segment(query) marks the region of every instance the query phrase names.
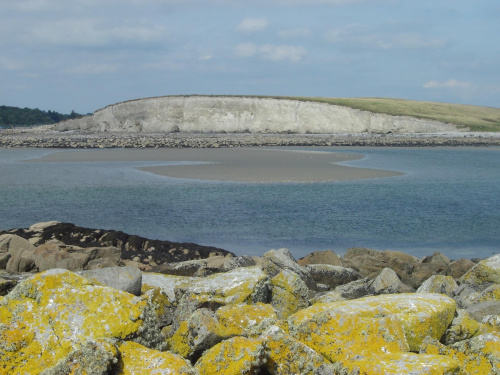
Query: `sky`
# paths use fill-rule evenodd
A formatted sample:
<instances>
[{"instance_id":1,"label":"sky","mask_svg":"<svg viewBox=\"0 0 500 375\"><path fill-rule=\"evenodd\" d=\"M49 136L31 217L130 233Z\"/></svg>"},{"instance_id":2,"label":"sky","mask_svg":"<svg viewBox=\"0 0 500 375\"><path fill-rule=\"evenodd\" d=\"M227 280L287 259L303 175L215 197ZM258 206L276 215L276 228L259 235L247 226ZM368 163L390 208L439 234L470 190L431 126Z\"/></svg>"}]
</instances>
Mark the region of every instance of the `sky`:
<instances>
[{"instance_id":1,"label":"sky","mask_svg":"<svg viewBox=\"0 0 500 375\"><path fill-rule=\"evenodd\" d=\"M145 97L169 95L260 95L334 97L383 97L500 107L500 0L173 0L0 0L0 105L54 110L63 113L89 113L117 102Z\"/></svg>"}]
</instances>

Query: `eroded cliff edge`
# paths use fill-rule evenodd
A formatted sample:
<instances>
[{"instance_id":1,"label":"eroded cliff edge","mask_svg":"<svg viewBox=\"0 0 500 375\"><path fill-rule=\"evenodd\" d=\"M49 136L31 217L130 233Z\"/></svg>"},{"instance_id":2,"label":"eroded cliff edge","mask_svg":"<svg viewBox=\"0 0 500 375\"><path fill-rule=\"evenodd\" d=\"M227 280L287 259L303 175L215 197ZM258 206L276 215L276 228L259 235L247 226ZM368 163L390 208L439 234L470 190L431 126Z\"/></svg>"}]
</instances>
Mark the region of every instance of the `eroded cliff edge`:
<instances>
[{"instance_id":1,"label":"eroded cliff edge","mask_svg":"<svg viewBox=\"0 0 500 375\"><path fill-rule=\"evenodd\" d=\"M358 110L347 107L323 103L297 100L249 97L213 96L167 96L132 100L111 105L97 111L92 115L79 119L63 122L57 125L57 131L113 132L148 133L281 133L308 134L359 133L432 133L456 131L465 131L469 129L436 121L404 116L395 116Z\"/></svg>"}]
</instances>

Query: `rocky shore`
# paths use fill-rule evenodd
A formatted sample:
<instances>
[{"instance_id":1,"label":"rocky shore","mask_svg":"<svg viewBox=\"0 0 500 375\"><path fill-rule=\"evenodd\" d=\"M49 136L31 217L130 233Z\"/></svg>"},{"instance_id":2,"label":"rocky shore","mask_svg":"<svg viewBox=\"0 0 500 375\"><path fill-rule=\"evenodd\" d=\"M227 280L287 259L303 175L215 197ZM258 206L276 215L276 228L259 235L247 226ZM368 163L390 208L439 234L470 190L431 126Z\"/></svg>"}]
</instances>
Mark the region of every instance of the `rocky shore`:
<instances>
[{"instance_id":1,"label":"rocky shore","mask_svg":"<svg viewBox=\"0 0 500 375\"><path fill-rule=\"evenodd\" d=\"M149 240L120 232L81 228L71 224L48 222L0 233L0 374L340 374L500 374L500 254L486 259L448 259L444 254L435 253L421 259L396 251L380 251L352 247L341 257L331 251L314 252L297 261L287 249L270 250L261 257L237 256L221 249Z\"/></svg>"},{"instance_id":2,"label":"rocky shore","mask_svg":"<svg viewBox=\"0 0 500 375\"><path fill-rule=\"evenodd\" d=\"M461 132L439 133L402 134L378 134L370 133L348 134L284 134L217 133L207 134L183 133L144 133L112 132L96 133L72 131L64 132L54 131L54 125L29 129L0 129L0 147L68 148L209 148L232 147L271 146L385 146L402 147L463 146L500 146L500 133L479 133Z\"/></svg>"}]
</instances>

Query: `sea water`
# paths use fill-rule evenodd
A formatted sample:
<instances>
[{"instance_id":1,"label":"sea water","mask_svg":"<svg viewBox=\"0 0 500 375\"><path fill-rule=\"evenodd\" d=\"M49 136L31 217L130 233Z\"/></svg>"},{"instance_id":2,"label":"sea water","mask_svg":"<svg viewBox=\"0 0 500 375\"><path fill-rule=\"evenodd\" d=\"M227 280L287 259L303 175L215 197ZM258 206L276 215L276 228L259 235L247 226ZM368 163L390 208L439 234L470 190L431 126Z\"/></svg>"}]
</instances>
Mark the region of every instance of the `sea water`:
<instances>
[{"instance_id":1,"label":"sea water","mask_svg":"<svg viewBox=\"0 0 500 375\"><path fill-rule=\"evenodd\" d=\"M156 162L23 162L57 151L36 149L0 149L0 229L27 227L36 222L54 220L94 228L113 229L150 238L215 246L241 254L260 255L272 248L289 248L297 259L313 251L331 249L342 255L349 247L365 247L382 250L399 250L421 257L440 251L452 258L481 258L500 253L500 147L483 148L330 148L325 150L362 154L364 159L343 163L351 166L394 170L404 172L400 177L321 183L228 183L169 178L139 171L136 167L164 164Z\"/></svg>"}]
</instances>

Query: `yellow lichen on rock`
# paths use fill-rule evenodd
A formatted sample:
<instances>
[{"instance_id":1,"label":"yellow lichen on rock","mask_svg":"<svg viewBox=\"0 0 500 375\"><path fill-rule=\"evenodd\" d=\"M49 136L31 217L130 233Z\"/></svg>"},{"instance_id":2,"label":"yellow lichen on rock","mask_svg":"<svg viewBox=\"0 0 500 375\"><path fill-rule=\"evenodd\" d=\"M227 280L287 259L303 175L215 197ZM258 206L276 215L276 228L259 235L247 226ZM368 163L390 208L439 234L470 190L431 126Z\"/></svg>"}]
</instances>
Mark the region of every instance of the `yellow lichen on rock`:
<instances>
[{"instance_id":1,"label":"yellow lichen on rock","mask_svg":"<svg viewBox=\"0 0 500 375\"><path fill-rule=\"evenodd\" d=\"M477 264L459 279L459 283L464 283L481 286L491 284L500 284L500 254L497 254L480 262Z\"/></svg>"},{"instance_id":2,"label":"yellow lichen on rock","mask_svg":"<svg viewBox=\"0 0 500 375\"><path fill-rule=\"evenodd\" d=\"M99 285L68 271L49 271L37 275L19 284L15 288L2 302L0 312L1 336L6 339L0 345L0 374L11 374L14 369L20 373L37 374L43 369L51 368L73 351L83 346L86 342L106 338L118 339L137 338L141 336L148 340L155 334L143 324L145 320L151 321L155 319L147 298L136 297L131 294Z\"/></svg>"},{"instance_id":3,"label":"yellow lichen on rock","mask_svg":"<svg viewBox=\"0 0 500 375\"><path fill-rule=\"evenodd\" d=\"M132 342L125 342L120 345L118 349L121 355L116 375L132 375L147 374L191 375L195 375L196 373L188 361L181 357L175 354L167 352L163 352L145 347L139 344Z\"/></svg>"},{"instance_id":4,"label":"yellow lichen on rock","mask_svg":"<svg viewBox=\"0 0 500 375\"><path fill-rule=\"evenodd\" d=\"M247 305L243 304L224 306L218 309L216 313L220 326L221 335L226 337L237 336L257 337L266 329L271 325L276 323L278 319L275 309L271 305L259 303L254 305Z\"/></svg>"},{"instance_id":5,"label":"yellow lichen on rock","mask_svg":"<svg viewBox=\"0 0 500 375\"><path fill-rule=\"evenodd\" d=\"M451 325L446 331L442 338L442 342L448 345L473 337L481 328L481 324L472 318L470 316L465 310L457 310L457 316L453 320Z\"/></svg>"},{"instance_id":6,"label":"yellow lichen on rock","mask_svg":"<svg viewBox=\"0 0 500 375\"><path fill-rule=\"evenodd\" d=\"M272 287L271 303L277 311L280 319L285 319L299 310L309 306L308 297L308 289L304 281L295 273L289 270L284 269L271 279L271 289Z\"/></svg>"},{"instance_id":7,"label":"yellow lichen on rock","mask_svg":"<svg viewBox=\"0 0 500 375\"><path fill-rule=\"evenodd\" d=\"M90 341L81 347L69 353L67 357L59 361L57 365L50 369L43 371L41 375L60 375L64 374L77 375L107 375L113 371L114 365L118 362L119 354L117 349L114 344L103 339L99 339L94 342Z\"/></svg>"},{"instance_id":8,"label":"yellow lichen on rock","mask_svg":"<svg viewBox=\"0 0 500 375\"><path fill-rule=\"evenodd\" d=\"M331 365L325 358L315 351L292 337L276 326L271 326L261 337L264 341L265 346L267 350L267 356L266 367L271 374L298 374L305 375L328 374L334 373Z\"/></svg>"},{"instance_id":9,"label":"yellow lichen on rock","mask_svg":"<svg viewBox=\"0 0 500 375\"><path fill-rule=\"evenodd\" d=\"M423 294L403 294L368 297L354 300L323 304L317 304L302 310L291 316L288 320L291 335L320 353L332 362L350 358L356 355L365 355L377 353L393 353L404 352L409 350L418 351L423 340L428 336L440 339L453 319L456 307L455 301L448 297L438 294Z\"/></svg>"},{"instance_id":10,"label":"yellow lichen on rock","mask_svg":"<svg viewBox=\"0 0 500 375\"><path fill-rule=\"evenodd\" d=\"M195 368L199 373L199 375L212 375L216 374L233 375L245 375L256 374L263 365L266 357L264 344L262 339L247 338L241 337L234 337L218 344L206 351L200 359L196 362Z\"/></svg>"},{"instance_id":11,"label":"yellow lichen on rock","mask_svg":"<svg viewBox=\"0 0 500 375\"><path fill-rule=\"evenodd\" d=\"M176 332L172 336L172 337L168 339L168 346L169 350L182 356L183 357L187 358L191 351L191 348L189 344L189 327L187 321L182 321L179 327Z\"/></svg>"},{"instance_id":12,"label":"yellow lichen on rock","mask_svg":"<svg viewBox=\"0 0 500 375\"><path fill-rule=\"evenodd\" d=\"M500 373L500 337L489 333L480 335L467 340L461 341L452 345L446 346L433 339L428 338L424 342L419 353L430 354L436 354L445 355L458 361L464 374L469 375L487 375Z\"/></svg>"},{"instance_id":13,"label":"yellow lichen on rock","mask_svg":"<svg viewBox=\"0 0 500 375\"><path fill-rule=\"evenodd\" d=\"M343 371L342 374L355 375L399 375L403 374L420 375L457 375L461 374L460 366L459 362L446 356L426 354L402 353L394 353L390 354L382 354L375 356L368 356L342 362Z\"/></svg>"}]
</instances>

